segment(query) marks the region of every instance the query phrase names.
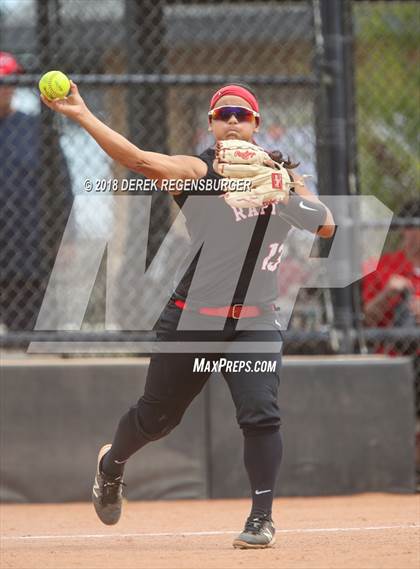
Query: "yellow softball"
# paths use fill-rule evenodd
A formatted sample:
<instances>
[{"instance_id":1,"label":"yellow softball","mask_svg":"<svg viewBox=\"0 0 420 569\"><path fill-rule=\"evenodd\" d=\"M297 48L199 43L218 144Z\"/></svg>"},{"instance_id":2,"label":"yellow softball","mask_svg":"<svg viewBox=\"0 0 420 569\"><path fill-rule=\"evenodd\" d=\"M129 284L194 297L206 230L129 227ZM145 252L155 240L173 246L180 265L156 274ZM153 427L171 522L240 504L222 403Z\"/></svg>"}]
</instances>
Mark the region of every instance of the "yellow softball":
<instances>
[{"instance_id":1,"label":"yellow softball","mask_svg":"<svg viewBox=\"0 0 420 569\"><path fill-rule=\"evenodd\" d=\"M42 94L50 100L59 99L66 97L70 90L70 81L68 77L63 73L57 70L53 70L46 73L42 76L39 82L39 89Z\"/></svg>"}]
</instances>

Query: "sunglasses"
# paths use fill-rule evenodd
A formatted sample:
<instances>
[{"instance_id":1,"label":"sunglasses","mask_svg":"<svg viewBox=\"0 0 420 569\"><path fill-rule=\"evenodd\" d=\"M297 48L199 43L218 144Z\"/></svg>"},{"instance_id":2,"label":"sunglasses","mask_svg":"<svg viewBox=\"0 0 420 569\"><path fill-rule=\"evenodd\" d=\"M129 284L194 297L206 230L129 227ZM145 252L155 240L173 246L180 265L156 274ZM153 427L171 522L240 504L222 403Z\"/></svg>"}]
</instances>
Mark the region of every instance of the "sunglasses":
<instances>
[{"instance_id":1,"label":"sunglasses","mask_svg":"<svg viewBox=\"0 0 420 569\"><path fill-rule=\"evenodd\" d=\"M227 122L233 114L238 122L252 122L254 118L259 119L259 113L251 109L245 107L237 106L221 106L213 109L208 112L209 120L221 120Z\"/></svg>"}]
</instances>

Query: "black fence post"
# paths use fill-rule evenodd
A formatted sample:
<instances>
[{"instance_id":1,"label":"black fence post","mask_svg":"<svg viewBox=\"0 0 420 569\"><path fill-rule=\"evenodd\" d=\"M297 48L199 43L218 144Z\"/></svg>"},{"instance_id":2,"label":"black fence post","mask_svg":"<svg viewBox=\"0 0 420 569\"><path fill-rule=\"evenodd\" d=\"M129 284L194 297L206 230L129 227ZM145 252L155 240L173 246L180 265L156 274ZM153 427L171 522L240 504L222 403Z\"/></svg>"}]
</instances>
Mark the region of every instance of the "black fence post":
<instances>
[{"instance_id":1,"label":"black fence post","mask_svg":"<svg viewBox=\"0 0 420 569\"><path fill-rule=\"evenodd\" d=\"M349 24L349 0L336 1L326 0L313 0L317 49L317 72L319 76L320 86L318 96L318 105L319 111L317 115L318 145L317 151L320 193L341 196L350 195L354 165L353 152L349 130L354 126L353 107L350 97L352 88L350 59L351 51L351 36ZM345 354L352 351L352 332L354 328L353 316L354 312L351 286L331 291L334 307L334 324L340 335L340 351ZM343 251L343 263L351 261L351 241L347 239L349 247ZM336 216L335 221L339 227L342 220Z\"/></svg>"},{"instance_id":2,"label":"black fence post","mask_svg":"<svg viewBox=\"0 0 420 569\"><path fill-rule=\"evenodd\" d=\"M166 51L164 42L165 32L163 11L165 2L161 0L156 0L152 3L148 0L126 0L126 16L128 45L127 52L127 68L129 74L166 74ZM167 96L168 89L164 84L153 84L133 85L129 87L128 106L128 113L130 128L130 140L142 149L163 153L168 153ZM148 250L147 265L151 261L163 240L170 225L170 197L167 192L154 192L152 196L152 206Z\"/></svg>"},{"instance_id":3,"label":"black fence post","mask_svg":"<svg viewBox=\"0 0 420 569\"><path fill-rule=\"evenodd\" d=\"M39 278L36 285L43 297L47 285L48 279L53 267L69 212L69 203L65 208L62 199L62 186L64 173L61 169L62 164L59 159L57 150L60 144L58 132L55 126L60 119L45 106L41 104L39 162L36 166L38 170L38 178L40 182L40 203L39 214L40 240L38 246L42 254L42 266L38 268ZM57 36L60 25L59 16L56 4L52 5L50 0L37 0L37 38L39 54L39 69L42 74L53 69L60 69L60 61L54 48L54 40ZM37 317L39 306L33 308L34 312L33 317Z\"/></svg>"}]
</instances>

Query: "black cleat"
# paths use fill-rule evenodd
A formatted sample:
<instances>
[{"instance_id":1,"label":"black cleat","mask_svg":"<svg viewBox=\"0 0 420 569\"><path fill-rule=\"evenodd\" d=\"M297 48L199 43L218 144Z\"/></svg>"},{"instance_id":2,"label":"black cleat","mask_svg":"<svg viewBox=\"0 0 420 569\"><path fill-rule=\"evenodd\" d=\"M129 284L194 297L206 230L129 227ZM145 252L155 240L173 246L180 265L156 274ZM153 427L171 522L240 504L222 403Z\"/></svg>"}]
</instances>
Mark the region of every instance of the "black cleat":
<instances>
[{"instance_id":1,"label":"black cleat","mask_svg":"<svg viewBox=\"0 0 420 569\"><path fill-rule=\"evenodd\" d=\"M246 522L244 530L233 542L233 547L236 548L246 549L259 548L265 548L273 546L275 542L275 529L271 518L261 517L249 517Z\"/></svg>"},{"instance_id":2,"label":"black cleat","mask_svg":"<svg viewBox=\"0 0 420 569\"><path fill-rule=\"evenodd\" d=\"M122 475L115 477L107 475L100 471L100 464L101 460L111 447L110 443L101 448L98 455L97 468L92 493L92 499L97 515L102 522L107 525L115 525L119 520L121 515L122 503L122 488L123 484Z\"/></svg>"}]
</instances>

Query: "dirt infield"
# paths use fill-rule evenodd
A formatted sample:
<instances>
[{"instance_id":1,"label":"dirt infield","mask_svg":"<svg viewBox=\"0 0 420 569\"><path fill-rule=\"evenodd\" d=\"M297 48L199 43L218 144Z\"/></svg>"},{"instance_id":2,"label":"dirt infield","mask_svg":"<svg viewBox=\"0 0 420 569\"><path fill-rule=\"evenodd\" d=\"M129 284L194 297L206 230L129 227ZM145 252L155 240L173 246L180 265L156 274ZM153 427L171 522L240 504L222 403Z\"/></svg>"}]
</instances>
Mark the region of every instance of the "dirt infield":
<instances>
[{"instance_id":1,"label":"dirt infield","mask_svg":"<svg viewBox=\"0 0 420 569\"><path fill-rule=\"evenodd\" d=\"M1 568L35 569L60 569L191 568L207 569L214 568L280 568L285 569L304 568L407 569L420 567L419 537L420 533L420 497L416 495L394 495L368 494L348 497L276 499L274 513L277 530L277 543L273 549L252 551L234 550L231 545L234 535L240 530L247 513L249 501L241 500L138 502L126 503L122 519L117 526L105 527L97 519L90 504L16 505L3 505L1 509L2 542L0 564Z\"/></svg>"}]
</instances>

